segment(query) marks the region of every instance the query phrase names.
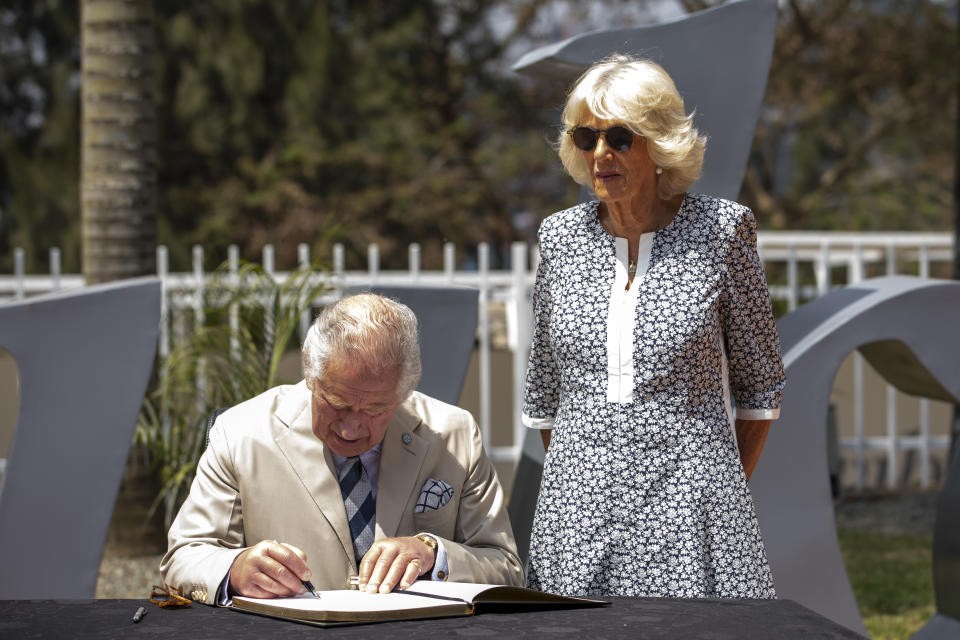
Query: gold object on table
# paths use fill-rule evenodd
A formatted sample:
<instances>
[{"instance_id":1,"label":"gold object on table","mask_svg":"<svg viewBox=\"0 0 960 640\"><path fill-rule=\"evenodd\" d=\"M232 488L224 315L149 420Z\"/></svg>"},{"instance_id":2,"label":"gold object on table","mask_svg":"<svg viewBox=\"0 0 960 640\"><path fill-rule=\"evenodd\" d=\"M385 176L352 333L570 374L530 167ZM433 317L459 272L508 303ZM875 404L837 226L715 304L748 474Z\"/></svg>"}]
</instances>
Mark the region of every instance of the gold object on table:
<instances>
[{"instance_id":1,"label":"gold object on table","mask_svg":"<svg viewBox=\"0 0 960 640\"><path fill-rule=\"evenodd\" d=\"M178 607L189 606L193 603L190 599L183 597L179 589L165 585L161 586L153 585L149 601L163 608L168 607Z\"/></svg>"}]
</instances>

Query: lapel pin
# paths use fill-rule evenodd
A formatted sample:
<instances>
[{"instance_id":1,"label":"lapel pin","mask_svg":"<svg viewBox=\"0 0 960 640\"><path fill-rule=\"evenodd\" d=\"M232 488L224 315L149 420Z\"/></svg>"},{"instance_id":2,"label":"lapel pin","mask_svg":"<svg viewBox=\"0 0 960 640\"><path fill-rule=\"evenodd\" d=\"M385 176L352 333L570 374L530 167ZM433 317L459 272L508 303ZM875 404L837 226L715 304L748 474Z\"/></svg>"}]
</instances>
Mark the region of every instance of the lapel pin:
<instances>
[{"instance_id":1,"label":"lapel pin","mask_svg":"<svg viewBox=\"0 0 960 640\"><path fill-rule=\"evenodd\" d=\"M411 434L407 433L402 434L402 439L403 443L408 445L412 442L412 438Z\"/></svg>"}]
</instances>

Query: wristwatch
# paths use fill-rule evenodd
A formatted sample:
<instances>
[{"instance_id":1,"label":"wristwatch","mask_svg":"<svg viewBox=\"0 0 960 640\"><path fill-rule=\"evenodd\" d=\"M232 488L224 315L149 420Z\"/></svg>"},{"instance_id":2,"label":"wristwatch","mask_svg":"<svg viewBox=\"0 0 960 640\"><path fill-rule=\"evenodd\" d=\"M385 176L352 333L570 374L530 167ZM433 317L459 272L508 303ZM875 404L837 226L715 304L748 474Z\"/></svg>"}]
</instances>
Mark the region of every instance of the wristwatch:
<instances>
[{"instance_id":1,"label":"wristwatch","mask_svg":"<svg viewBox=\"0 0 960 640\"><path fill-rule=\"evenodd\" d=\"M433 553L434 561L436 561L437 552L438 548L438 544L437 540L433 537L429 535L425 534L419 534L414 536L421 541L429 547Z\"/></svg>"}]
</instances>

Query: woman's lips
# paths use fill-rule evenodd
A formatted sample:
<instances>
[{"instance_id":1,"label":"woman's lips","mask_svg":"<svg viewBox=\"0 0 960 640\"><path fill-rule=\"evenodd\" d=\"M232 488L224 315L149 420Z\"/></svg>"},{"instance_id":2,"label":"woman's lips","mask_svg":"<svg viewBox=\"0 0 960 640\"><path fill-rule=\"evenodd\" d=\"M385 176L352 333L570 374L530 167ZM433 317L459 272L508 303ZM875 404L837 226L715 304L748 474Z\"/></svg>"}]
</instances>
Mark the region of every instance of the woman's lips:
<instances>
[{"instance_id":1,"label":"woman's lips","mask_svg":"<svg viewBox=\"0 0 960 640\"><path fill-rule=\"evenodd\" d=\"M607 181L618 177L621 175L617 172L613 171L599 171L595 173L597 179L601 181Z\"/></svg>"}]
</instances>

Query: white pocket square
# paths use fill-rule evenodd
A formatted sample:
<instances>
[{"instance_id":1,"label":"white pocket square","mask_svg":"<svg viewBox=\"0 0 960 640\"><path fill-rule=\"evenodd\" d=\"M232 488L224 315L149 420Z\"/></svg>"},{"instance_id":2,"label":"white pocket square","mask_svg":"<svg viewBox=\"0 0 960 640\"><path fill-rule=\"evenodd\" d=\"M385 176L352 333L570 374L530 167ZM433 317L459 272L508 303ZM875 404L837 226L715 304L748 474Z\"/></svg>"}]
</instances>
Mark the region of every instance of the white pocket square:
<instances>
[{"instance_id":1,"label":"white pocket square","mask_svg":"<svg viewBox=\"0 0 960 640\"><path fill-rule=\"evenodd\" d=\"M454 488L441 480L430 478L424 484L414 510L415 514L439 509L448 503L454 494Z\"/></svg>"}]
</instances>

